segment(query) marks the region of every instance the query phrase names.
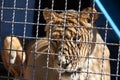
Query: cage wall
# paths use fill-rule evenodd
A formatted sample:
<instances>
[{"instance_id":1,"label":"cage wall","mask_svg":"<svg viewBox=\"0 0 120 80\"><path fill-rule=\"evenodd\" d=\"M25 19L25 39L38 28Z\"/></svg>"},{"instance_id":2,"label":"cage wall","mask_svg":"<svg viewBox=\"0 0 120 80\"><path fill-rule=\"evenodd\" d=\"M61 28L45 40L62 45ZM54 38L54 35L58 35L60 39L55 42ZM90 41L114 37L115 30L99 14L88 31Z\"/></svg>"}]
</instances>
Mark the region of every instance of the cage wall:
<instances>
[{"instance_id":1,"label":"cage wall","mask_svg":"<svg viewBox=\"0 0 120 80\"><path fill-rule=\"evenodd\" d=\"M92 80L96 79L103 80L110 80L104 77L109 77L113 80L119 80L120 78L119 60L120 56L120 47L119 41L116 35L113 30L110 26L108 21L105 19L103 14L98 8L94 1L95 0L76 0L76 2L72 0L63 0L59 1L55 0L34 0L36 1L28 0L23 1L15 0L0 0L1 17L0 26L0 80L12 80L16 78L22 80L26 79L30 80L36 80L37 78L41 80L66 80L64 79L73 80ZM105 62L110 60L110 73L104 72L104 67L109 68L109 62L107 63ZM99 40L98 36L96 39L96 28L98 31L97 36L99 33L104 41ZM108 54L106 46L110 52L110 56L108 57L104 56ZM86 10L90 6L92 11ZM99 16L97 20L95 19L96 14ZM96 13L92 8L94 8L98 11ZM93 56L93 51L96 49L96 51ZM100 46L99 49L94 46ZM46 26L46 31L44 30ZM94 42L93 37L95 40ZM50 74L55 74L53 75Z\"/></svg>"}]
</instances>

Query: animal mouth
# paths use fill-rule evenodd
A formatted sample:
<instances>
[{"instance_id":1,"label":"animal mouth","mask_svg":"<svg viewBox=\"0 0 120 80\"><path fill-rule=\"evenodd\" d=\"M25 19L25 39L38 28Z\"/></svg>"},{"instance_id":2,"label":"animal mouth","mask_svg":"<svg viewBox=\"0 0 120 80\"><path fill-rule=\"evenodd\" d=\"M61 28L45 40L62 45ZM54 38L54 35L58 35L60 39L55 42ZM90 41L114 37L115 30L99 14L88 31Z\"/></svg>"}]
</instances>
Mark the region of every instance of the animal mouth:
<instances>
[{"instance_id":1,"label":"animal mouth","mask_svg":"<svg viewBox=\"0 0 120 80\"><path fill-rule=\"evenodd\" d=\"M64 75L65 74L66 75L70 75L74 73L80 73L81 72L81 68L76 69L78 70L63 70L65 71L61 73Z\"/></svg>"},{"instance_id":2,"label":"animal mouth","mask_svg":"<svg viewBox=\"0 0 120 80\"><path fill-rule=\"evenodd\" d=\"M76 73L76 71L66 71L63 73L70 75L74 73Z\"/></svg>"}]
</instances>

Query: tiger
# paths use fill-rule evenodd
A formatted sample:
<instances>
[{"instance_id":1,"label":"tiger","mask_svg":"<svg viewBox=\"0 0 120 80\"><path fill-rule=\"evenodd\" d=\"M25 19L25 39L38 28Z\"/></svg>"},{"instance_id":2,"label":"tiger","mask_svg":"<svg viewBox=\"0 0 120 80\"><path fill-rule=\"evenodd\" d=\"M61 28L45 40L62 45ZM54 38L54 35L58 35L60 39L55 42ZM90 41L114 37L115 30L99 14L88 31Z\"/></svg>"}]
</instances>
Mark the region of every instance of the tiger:
<instances>
[{"instance_id":1,"label":"tiger","mask_svg":"<svg viewBox=\"0 0 120 80\"><path fill-rule=\"evenodd\" d=\"M74 10L67 10L64 12L59 12L46 8L43 10L43 14L44 18L46 21L46 25L45 29L46 33L46 37L44 37L48 39L39 39L28 45L26 50L26 54L29 54L29 57L27 65L24 76L25 79L30 80L110 80L110 64L109 60L110 52L107 46L100 35L97 29L98 28L94 28L94 24L95 22L98 18L98 14L96 10L96 9L89 7L87 8L86 8L80 12L78 12Z\"/></svg>"}]
</instances>

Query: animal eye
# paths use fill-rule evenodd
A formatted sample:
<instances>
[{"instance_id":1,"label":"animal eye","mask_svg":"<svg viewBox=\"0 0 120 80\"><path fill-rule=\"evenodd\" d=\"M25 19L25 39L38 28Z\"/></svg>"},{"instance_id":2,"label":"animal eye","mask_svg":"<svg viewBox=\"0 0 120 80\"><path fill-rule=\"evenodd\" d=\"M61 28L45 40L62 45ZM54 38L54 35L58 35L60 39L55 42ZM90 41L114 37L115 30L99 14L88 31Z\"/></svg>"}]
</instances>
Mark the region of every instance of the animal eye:
<instances>
[{"instance_id":1,"label":"animal eye","mask_svg":"<svg viewBox=\"0 0 120 80\"><path fill-rule=\"evenodd\" d=\"M73 40L76 41L76 37L74 37Z\"/></svg>"},{"instance_id":2,"label":"animal eye","mask_svg":"<svg viewBox=\"0 0 120 80\"><path fill-rule=\"evenodd\" d=\"M74 43L76 43L76 37L74 37L73 40Z\"/></svg>"},{"instance_id":3,"label":"animal eye","mask_svg":"<svg viewBox=\"0 0 120 80\"><path fill-rule=\"evenodd\" d=\"M91 23L91 19L89 18L87 19L88 23Z\"/></svg>"},{"instance_id":4,"label":"animal eye","mask_svg":"<svg viewBox=\"0 0 120 80\"><path fill-rule=\"evenodd\" d=\"M74 42L76 42L76 40L79 40L81 36L78 36L78 38L75 36L73 39Z\"/></svg>"}]
</instances>

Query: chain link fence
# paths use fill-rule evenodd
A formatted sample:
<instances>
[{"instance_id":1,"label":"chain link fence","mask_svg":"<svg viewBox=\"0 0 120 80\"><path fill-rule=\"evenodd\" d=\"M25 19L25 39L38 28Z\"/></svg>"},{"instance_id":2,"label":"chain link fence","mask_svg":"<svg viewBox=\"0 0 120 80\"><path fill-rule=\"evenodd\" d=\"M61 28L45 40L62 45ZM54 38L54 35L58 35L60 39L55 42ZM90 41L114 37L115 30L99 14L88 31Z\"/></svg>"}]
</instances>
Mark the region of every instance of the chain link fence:
<instances>
[{"instance_id":1,"label":"chain link fence","mask_svg":"<svg viewBox=\"0 0 120 80\"><path fill-rule=\"evenodd\" d=\"M0 7L0 20L1 18L0 25L0 56L1 54L0 63L0 80L12 80L16 79L21 80L96 80L111 80L120 80L120 70L119 66L120 58L120 44L118 39L113 30L110 26L108 22L104 17L103 13L96 7L94 0L76 0L76 2L71 0L63 0L59 1L55 0L34 0L36 1L28 0L21 0L23 1L15 0L1 0ZM98 19L96 19L96 15L99 15ZM93 10L96 8L97 12ZM86 7L92 7L89 9ZM99 33L101 36L100 38Z\"/></svg>"}]
</instances>

